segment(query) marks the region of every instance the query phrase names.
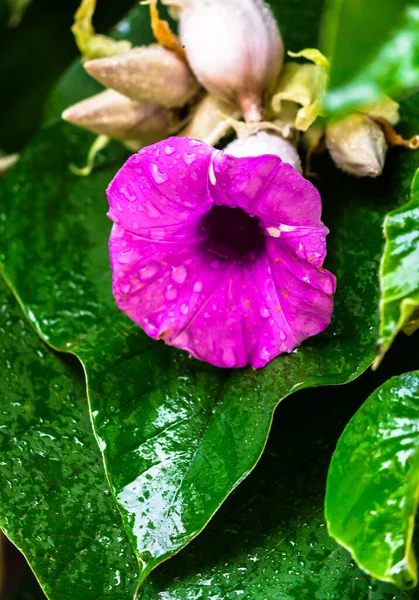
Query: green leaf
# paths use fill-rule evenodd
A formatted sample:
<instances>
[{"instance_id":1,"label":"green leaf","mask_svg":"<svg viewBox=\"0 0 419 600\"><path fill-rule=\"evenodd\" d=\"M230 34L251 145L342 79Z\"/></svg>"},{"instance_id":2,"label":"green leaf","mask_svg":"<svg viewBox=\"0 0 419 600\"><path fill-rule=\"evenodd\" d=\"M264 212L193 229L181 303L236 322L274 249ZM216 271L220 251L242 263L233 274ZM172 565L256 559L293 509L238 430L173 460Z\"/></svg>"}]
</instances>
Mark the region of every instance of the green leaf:
<instances>
[{"instance_id":1,"label":"green leaf","mask_svg":"<svg viewBox=\"0 0 419 600\"><path fill-rule=\"evenodd\" d=\"M344 388L331 388L320 391L306 391L283 403L278 409L269 441L263 456L254 472L232 495L197 540L151 575L138 600L232 600L237 598L261 600L407 600L408 596L402 595L390 584L377 583L357 568L350 555L328 536L323 515L324 483L332 449L347 419L356 407L357 398L362 394L365 381Z\"/></svg>"},{"instance_id":2,"label":"green leaf","mask_svg":"<svg viewBox=\"0 0 419 600\"><path fill-rule=\"evenodd\" d=\"M83 379L77 364L62 361L42 343L26 321L5 283L0 278L0 456L0 526L13 543L23 552L37 576L46 594L53 600L81 599L86 600L127 600L133 596L136 587L137 565L123 528L120 516L110 496L96 442L91 432Z\"/></svg>"},{"instance_id":3,"label":"green leaf","mask_svg":"<svg viewBox=\"0 0 419 600\"><path fill-rule=\"evenodd\" d=\"M419 495L419 371L392 378L374 392L349 423L339 441L330 466L327 485L326 504L326 515L330 534L340 543L350 551L359 565L376 578L392 582L404 589L417 584L417 569L412 544L413 530Z\"/></svg>"},{"instance_id":4,"label":"green leaf","mask_svg":"<svg viewBox=\"0 0 419 600\"><path fill-rule=\"evenodd\" d=\"M409 0L371 0L367 3L356 0L328 0L326 4L324 25L322 33L322 48L331 61L329 89L325 102L326 111L331 114L350 110L358 106L376 102L384 93L396 99L419 87L419 2Z\"/></svg>"},{"instance_id":5,"label":"green leaf","mask_svg":"<svg viewBox=\"0 0 419 600\"><path fill-rule=\"evenodd\" d=\"M107 207L105 188L125 156L116 144L101 156L100 167L88 178L75 177L68 168L70 163L83 164L91 138L65 124L44 130L29 148L1 189L1 251L4 271L30 321L45 340L55 348L77 354L85 366L93 425L104 457L108 478L132 545L140 561L143 578L155 566L187 544L202 529L227 496L252 470L263 450L276 404L289 394L303 387L343 383L355 378L372 362L377 325L376 308L378 301L377 268L382 245L381 226L383 216L399 199L400 182L389 177L377 182L361 182L339 175L326 160L321 186L325 204L325 220L331 230L328 267L339 277L334 322L327 332L312 339L290 355L280 357L263 370L224 371L208 367L161 343L150 340L116 308L112 297L107 243L111 224L105 217ZM411 180L413 170L409 154L398 156L397 172L403 181ZM274 4L289 22L289 32L294 25L299 2ZM310 28L305 40L299 37L302 47L312 45L313 22L306 23ZM417 115L416 105L412 104L411 113Z\"/></svg>"},{"instance_id":6,"label":"green leaf","mask_svg":"<svg viewBox=\"0 0 419 600\"><path fill-rule=\"evenodd\" d=\"M380 271L381 296L380 307L381 318L380 327L380 353L375 362L377 366L397 335L409 322L419 305L419 170L418 170L412 185L410 202L400 208L389 213L384 221L384 229L386 240L385 250L382 259ZM416 327L412 326L410 332L412 334Z\"/></svg>"},{"instance_id":7,"label":"green leaf","mask_svg":"<svg viewBox=\"0 0 419 600\"><path fill-rule=\"evenodd\" d=\"M10 26L15 26L19 24L27 8L31 4L32 0L5 0L9 8L10 12L10 20L9 22Z\"/></svg>"}]
</instances>

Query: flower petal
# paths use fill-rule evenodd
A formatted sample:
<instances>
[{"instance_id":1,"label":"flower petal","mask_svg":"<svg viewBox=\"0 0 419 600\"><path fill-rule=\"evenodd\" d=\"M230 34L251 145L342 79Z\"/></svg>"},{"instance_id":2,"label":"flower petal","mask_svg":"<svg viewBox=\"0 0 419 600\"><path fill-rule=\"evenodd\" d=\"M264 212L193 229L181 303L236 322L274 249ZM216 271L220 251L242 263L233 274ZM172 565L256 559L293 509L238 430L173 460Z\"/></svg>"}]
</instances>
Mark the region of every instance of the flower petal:
<instances>
[{"instance_id":1,"label":"flower petal","mask_svg":"<svg viewBox=\"0 0 419 600\"><path fill-rule=\"evenodd\" d=\"M220 367L241 367L249 364L256 368L261 367L283 352L290 352L307 338L325 329L331 320L335 277L321 268L326 252L325 237L327 230L320 220L321 200L317 190L291 167L272 155L250 158L234 158L193 140L174 138L149 148L127 162L115 178L108 191L114 223L110 240L111 265L113 270L113 290L118 306L150 336L186 350L195 357ZM199 226L214 204L241 208L249 214L259 218L266 237L264 248L243 257L218 259L209 241L210 230ZM161 158L166 145L174 148L176 162ZM156 164L158 171L157 181L153 174Z\"/></svg>"},{"instance_id":2,"label":"flower petal","mask_svg":"<svg viewBox=\"0 0 419 600\"><path fill-rule=\"evenodd\" d=\"M197 223L212 205L212 200L207 192L207 177L213 148L202 142L185 138L168 138L168 139L143 149L131 156L112 181L107 190L110 207L108 216L121 227L145 239L160 241L174 241L192 243L198 240Z\"/></svg>"},{"instance_id":3,"label":"flower petal","mask_svg":"<svg viewBox=\"0 0 419 600\"><path fill-rule=\"evenodd\" d=\"M222 153L214 155L213 166L215 184L209 187L215 203L239 207L260 219L268 236L284 240L302 258L319 265L323 263L326 253L326 244L325 237L329 231L321 221L321 200L319 192L310 182L302 177L294 168L272 155L244 158L238 158Z\"/></svg>"}]
</instances>

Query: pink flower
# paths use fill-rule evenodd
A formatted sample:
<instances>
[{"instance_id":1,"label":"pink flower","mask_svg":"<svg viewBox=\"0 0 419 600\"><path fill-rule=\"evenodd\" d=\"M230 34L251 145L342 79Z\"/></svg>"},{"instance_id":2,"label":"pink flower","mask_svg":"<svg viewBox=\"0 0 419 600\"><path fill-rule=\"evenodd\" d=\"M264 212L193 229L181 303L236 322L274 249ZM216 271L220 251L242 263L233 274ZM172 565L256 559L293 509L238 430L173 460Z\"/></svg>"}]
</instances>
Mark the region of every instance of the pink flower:
<instances>
[{"instance_id":1,"label":"pink flower","mask_svg":"<svg viewBox=\"0 0 419 600\"><path fill-rule=\"evenodd\" d=\"M107 191L110 207L109 216L114 222L110 238L110 253L113 272L113 292L118 306L151 337L186 350L196 358L221 367L242 367L249 364L256 368L262 367L282 352L290 352L307 338L324 330L331 320L335 277L322 267L326 252L325 236L329 232L321 221L321 200L316 188L289 165L272 155L244 158L236 158L196 140L184 138L170 138L146 148L131 156L112 181Z\"/></svg>"}]
</instances>

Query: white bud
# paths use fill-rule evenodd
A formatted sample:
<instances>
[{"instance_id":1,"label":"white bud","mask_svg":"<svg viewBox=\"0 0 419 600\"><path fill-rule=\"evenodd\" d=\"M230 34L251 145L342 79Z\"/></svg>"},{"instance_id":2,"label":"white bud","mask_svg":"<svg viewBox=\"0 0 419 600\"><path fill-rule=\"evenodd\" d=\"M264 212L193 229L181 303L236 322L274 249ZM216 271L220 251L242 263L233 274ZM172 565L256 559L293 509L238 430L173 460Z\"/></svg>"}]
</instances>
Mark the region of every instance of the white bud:
<instances>
[{"instance_id":1,"label":"white bud","mask_svg":"<svg viewBox=\"0 0 419 600\"><path fill-rule=\"evenodd\" d=\"M186 64L173 52L158 45L153 45L146 47L138 47L111 57L97 59L83 63L84 67L88 73L106 87L111 88L134 100L162 105L168 108L184 106L197 92L199 85Z\"/></svg>"},{"instance_id":2,"label":"white bud","mask_svg":"<svg viewBox=\"0 0 419 600\"><path fill-rule=\"evenodd\" d=\"M345 172L360 177L375 177L381 174L384 166L387 147L385 136L380 126L369 116L360 113L348 116L328 126L326 130L326 145L336 165Z\"/></svg>"},{"instance_id":3,"label":"white bud","mask_svg":"<svg viewBox=\"0 0 419 600\"><path fill-rule=\"evenodd\" d=\"M154 142L157 133L158 140L173 132L179 127L180 123L174 113L161 106L145 103L135 102L113 90L108 90L75 104L64 111L62 118L67 121L98 134L121 140L139 140L144 139L150 143Z\"/></svg>"},{"instance_id":4,"label":"white bud","mask_svg":"<svg viewBox=\"0 0 419 600\"><path fill-rule=\"evenodd\" d=\"M0 150L0 178L4 175L15 165L19 158L19 154L14 154L4 155Z\"/></svg>"},{"instance_id":5,"label":"white bud","mask_svg":"<svg viewBox=\"0 0 419 600\"><path fill-rule=\"evenodd\" d=\"M277 25L270 9L262 0L188 0L180 14L180 38L193 72L204 87L212 94L232 103L240 107L244 116L247 121L259 121L262 117L263 96L270 91L278 78L283 63L283 44Z\"/></svg>"},{"instance_id":6,"label":"white bud","mask_svg":"<svg viewBox=\"0 0 419 600\"><path fill-rule=\"evenodd\" d=\"M301 162L298 154L293 144L278 135L264 131L260 131L255 134L243 139L238 139L227 145L224 151L230 155L238 157L247 157L258 156L266 154L272 154L278 156L284 162L289 164L300 173L302 172Z\"/></svg>"}]
</instances>

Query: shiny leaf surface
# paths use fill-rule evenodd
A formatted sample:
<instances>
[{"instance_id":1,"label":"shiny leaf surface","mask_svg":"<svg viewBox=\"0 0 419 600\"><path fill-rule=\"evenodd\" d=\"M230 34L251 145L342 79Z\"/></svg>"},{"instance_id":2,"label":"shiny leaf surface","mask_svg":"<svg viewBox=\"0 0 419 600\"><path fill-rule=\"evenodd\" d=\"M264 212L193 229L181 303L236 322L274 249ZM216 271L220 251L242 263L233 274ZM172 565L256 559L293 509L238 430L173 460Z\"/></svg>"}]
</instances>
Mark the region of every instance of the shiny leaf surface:
<instances>
[{"instance_id":1,"label":"shiny leaf surface","mask_svg":"<svg viewBox=\"0 0 419 600\"><path fill-rule=\"evenodd\" d=\"M327 111L331 114L376 101L383 93L397 99L419 87L419 3L408 0L371 0L367 3L356 0L328 0L326 4L324 25L322 33L322 48L332 62L328 92L325 103Z\"/></svg>"},{"instance_id":2,"label":"shiny leaf surface","mask_svg":"<svg viewBox=\"0 0 419 600\"><path fill-rule=\"evenodd\" d=\"M278 408L270 438L263 456L254 472L228 500L198 539L154 573L145 584L139 600L232 600L238 598L249 600L264 600L272 598L279 600L406 600L410 597L398 593L394 586L376 582L357 568L349 553L339 546L328 536L323 515L324 483L332 449L347 419L352 414L360 395L364 394L365 376L363 381L341 388L305 391L286 401Z\"/></svg>"},{"instance_id":3,"label":"shiny leaf surface","mask_svg":"<svg viewBox=\"0 0 419 600\"><path fill-rule=\"evenodd\" d=\"M377 365L390 346L398 332L404 328L414 314L419 305L419 171L418 171L412 185L410 202L387 215L384 224L386 243L380 270L381 295L380 310L381 314L380 331L380 354L376 361ZM416 328L412 325L411 332Z\"/></svg>"},{"instance_id":4,"label":"shiny leaf surface","mask_svg":"<svg viewBox=\"0 0 419 600\"><path fill-rule=\"evenodd\" d=\"M330 534L351 552L360 566L375 577L396 583L399 587L410 587L417 583L417 569L412 544L413 529L418 500L419 476L419 372L412 372L389 380L373 393L349 423L339 441L331 463L328 478L326 500L326 515Z\"/></svg>"},{"instance_id":5,"label":"shiny leaf surface","mask_svg":"<svg viewBox=\"0 0 419 600\"><path fill-rule=\"evenodd\" d=\"M0 278L0 506L0 525L4 532L25 555L47 594L53 600L65 600L69 598L127 600L133 596L136 587L137 565L107 485L100 454L91 431L83 378L77 365L65 363L43 344L27 322L11 293ZM11 591L11 583L5 593Z\"/></svg>"}]
</instances>

